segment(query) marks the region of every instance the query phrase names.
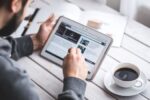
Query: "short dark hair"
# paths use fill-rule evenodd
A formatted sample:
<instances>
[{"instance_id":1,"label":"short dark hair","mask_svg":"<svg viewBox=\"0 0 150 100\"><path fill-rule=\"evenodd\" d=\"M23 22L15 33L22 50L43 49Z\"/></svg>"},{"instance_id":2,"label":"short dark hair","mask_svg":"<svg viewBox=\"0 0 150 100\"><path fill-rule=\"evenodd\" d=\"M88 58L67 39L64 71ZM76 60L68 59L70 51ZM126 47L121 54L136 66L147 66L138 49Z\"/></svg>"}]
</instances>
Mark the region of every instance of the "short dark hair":
<instances>
[{"instance_id":1,"label":"short dark hair","mask_svg":"<svg viewBox=\"0 0 150 100\"><path fill-rule=\"evenodd\" d=\"M0 8L4 7L9 8L11 4L12 0L0 0ZM28 0L21 0L22 2L22 6L24 7L27 1Z\"/></svg>"}]
</instances>

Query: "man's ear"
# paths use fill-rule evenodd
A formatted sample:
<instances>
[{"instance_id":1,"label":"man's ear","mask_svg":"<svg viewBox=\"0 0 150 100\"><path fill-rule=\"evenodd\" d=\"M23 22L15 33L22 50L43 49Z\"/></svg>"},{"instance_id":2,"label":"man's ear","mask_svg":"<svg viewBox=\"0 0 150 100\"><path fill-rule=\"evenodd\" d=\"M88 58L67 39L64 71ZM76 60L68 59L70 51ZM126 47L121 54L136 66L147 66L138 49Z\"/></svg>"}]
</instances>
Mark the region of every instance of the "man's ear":
<instances>
[{"instance_id":1,"label":"man's ear","mask_svg":"<svg viewBox=\"0 0 150 100\"><path fill-rule=\"evenodd\" d=\"M22 2L21 1L23 0L12 0L10 7L11 12L15 13L19 12L22 6Z\"/></svg>"}]
</instances>

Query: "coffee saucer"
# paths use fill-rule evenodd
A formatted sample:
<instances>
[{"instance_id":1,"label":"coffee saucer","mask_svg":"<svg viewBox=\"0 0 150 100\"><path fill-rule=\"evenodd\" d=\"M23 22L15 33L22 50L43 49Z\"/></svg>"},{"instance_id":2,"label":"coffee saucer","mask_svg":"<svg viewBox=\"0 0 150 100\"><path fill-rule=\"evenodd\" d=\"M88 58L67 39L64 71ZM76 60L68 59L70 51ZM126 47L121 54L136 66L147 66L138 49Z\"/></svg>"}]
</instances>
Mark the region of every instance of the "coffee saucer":
<instances>
[{"instance_id":1,"label":"coffee saucer","mask_svg":"<svg viewBox=\"0 0 150 100\"><path fill-rule=\"evenodd\" d=\"M142 85L140 87L134 86L133 86L129 88L123 88L116 85L114 81L111 73L107 73L107 74L104 79L104 84L107 90L114 94L121 96L133 96L138 94L144 91L146 88L148 84L148 81L145 75L143 75L145 74L141 72L141 75L138 80L142 82Z\"/></svg>"}]
</instances>

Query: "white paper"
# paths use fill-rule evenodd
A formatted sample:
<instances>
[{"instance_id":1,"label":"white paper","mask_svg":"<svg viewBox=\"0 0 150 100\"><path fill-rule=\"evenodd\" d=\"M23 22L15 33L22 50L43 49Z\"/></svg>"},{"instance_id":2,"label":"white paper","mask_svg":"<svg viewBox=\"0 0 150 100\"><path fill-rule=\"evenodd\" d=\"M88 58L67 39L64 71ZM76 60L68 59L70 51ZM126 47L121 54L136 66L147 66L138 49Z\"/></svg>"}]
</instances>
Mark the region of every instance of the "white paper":
<instances>
[{"instance_id":1,"label":"white paper","mask_svg":"<svg viewBox=\"0 0 150 100\"><path fill-rule=\"evenodd\" d=\"M127 23L127 18L119 15L112 14L99 12L97 11L86 11L82 13L80 17L79 22L85 25L87 25L88 20L96 20L102 23L102 25L99 29L95 29L98 31L105 34L112 34L113 42L112 46L120 47L122 40L125 30Z\"/></svg>"},{"instance_id":2,"label":"white paper","mask_svg":"<svg viewBox=\"0 0 150 100\"><path fill-rule=\"evenodd\" d=\"M87 25L88 20L97 20L103 23L99 30L98 28L97 31L98 31L105 34L112 34L113 42L112 46L120 47L124 33L126 26L127 22L127 18L119 15L116 15L108 13L104 13L97 11L88 11L82 12L79 7L76 6L76 5L64 2L55 2L49 7L45 7L40 9L40 10L34 19L31 25L27 31L26 34L30 34L37 33L41 24L53 13L58 17L60 16L64 16L76 21L85 25ZM29 10L29 12L33 12L31 11Z\"/></svg>"},{"instance_id":3,"label":"white paper","mask_svg":"<svg viewBox=\"0 0 150 100\"><path fill-rule=\"evenodd\" d=\"M34 19L30 27L26 33L26 34L30 34L37 33L41 24L46 20L47 20L48 17L54 13L54 15L58 18L60 16L64 16L73 20L77 20L76 21L79 19L81 12L80 8L75 5L69 3L63 2L64 3L59 3L52 5L48 8L47 7L45 8L41 8L40 10Z\"/></svg>"}]
</instances>

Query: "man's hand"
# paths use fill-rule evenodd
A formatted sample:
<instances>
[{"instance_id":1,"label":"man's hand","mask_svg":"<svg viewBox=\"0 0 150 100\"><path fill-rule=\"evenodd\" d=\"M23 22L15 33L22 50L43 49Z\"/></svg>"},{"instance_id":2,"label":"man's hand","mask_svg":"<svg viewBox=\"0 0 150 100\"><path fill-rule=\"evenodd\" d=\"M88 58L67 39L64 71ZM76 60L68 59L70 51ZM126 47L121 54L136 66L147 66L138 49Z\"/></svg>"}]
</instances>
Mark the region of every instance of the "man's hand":
<instances>
[{"instance_id":1,"label":"man's hand","mask_svg":"<svg viewBox=\"0 0 150 100\"><path fill-rule=\"evenodd\" d=\"M67 77L73 77L78 78L84 80L86 79L87 75L87 66L84 58L81 53L80 49L76 48L72 48L68 50L68 53L64 60L63 67L63 71L65 79Z\"/></svg>"},{"instance_id":2,"label":"man's hand","mask_svg":"<svg viewBox=\"0 0 150 100\"><path fill-rule=\"evenodd\" d=\"M54 18L55 20L54 15L50 16L43 24L42 23L39 30L37 34L36 35L32 35L31 37L33 42L34 50L36 50L42 48L49 36L52 30L55 23Z\"/></svg>"}]
</instances>

